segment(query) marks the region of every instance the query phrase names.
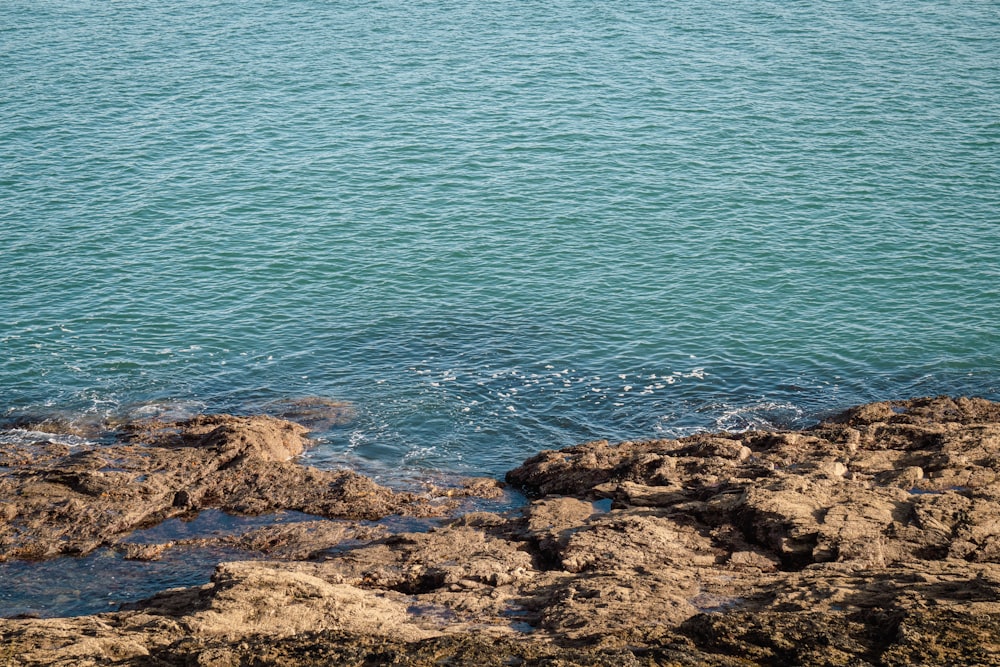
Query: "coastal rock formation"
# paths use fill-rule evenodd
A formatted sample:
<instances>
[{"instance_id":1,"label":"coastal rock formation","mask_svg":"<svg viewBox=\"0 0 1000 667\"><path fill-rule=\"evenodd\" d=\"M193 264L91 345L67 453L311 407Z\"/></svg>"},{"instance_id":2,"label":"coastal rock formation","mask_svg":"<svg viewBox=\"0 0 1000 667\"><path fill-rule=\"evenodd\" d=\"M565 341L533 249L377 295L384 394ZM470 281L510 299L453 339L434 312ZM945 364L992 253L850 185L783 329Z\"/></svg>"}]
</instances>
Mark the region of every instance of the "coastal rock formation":
<instances>
[{"instance_id":1,"label":"coastal rock formation","mask_svg":"<svg viewBox=\"0 0 1000 667\"><path fill-rule=\"evenodd\" d=\"M471 512L425 532L363 534L342 528L319 539L354 541L338 550L289 550L290 559L220 564L210 584L168 591L118 612L70 619L10 619L0 621L0 664L233 665L251 664L444 665L1000 665L1000 405L983 400L937 398L872 404L856 408L805 431L704 434L680 439L618 443L596 442L536 455L506 477L531 495L529 505L506 514ZM247 535L248 544L272 545L265 531ZM414 498L396 506L410 512ZM62 459L50 451L49 468Z\"/></svg>"},{"instance_id":2,"label":"coastal rock formation","mask_svg":"<svg viewBox=\"0 0 1000 667\"><path fill-rule=\"evenodd\" d=\"M242 417L211 414L177 422L143 421L122 425L123 443L71 447L46 441L28 444L0 444L0 560L49 558L63 554L83 555L103 546L113 546L132 531L157 524L171 517L191 516L206 508L217 508L230 513L255 515L291 509L323 517L376 520L389 515L442 516L451 506L446 502L433 503L412 493L395 492L351 471L325 471L303 466L291 459L306 448L306 429L298 424L266 416Z\"/></svg>"},{"instance_id":3,"label":"coastal rock formation","mask_svg":"<svg viewBox=\"0 0 1000 667\"><path fill-rule=\"evenodd\" d=\"M262 407L264 413L301 424L313 431L324 430L350 422L356 416L354 406L348 402L316 396L308 396L298 398L277 400L266 403Z\"/></svg>"}]
</instances>

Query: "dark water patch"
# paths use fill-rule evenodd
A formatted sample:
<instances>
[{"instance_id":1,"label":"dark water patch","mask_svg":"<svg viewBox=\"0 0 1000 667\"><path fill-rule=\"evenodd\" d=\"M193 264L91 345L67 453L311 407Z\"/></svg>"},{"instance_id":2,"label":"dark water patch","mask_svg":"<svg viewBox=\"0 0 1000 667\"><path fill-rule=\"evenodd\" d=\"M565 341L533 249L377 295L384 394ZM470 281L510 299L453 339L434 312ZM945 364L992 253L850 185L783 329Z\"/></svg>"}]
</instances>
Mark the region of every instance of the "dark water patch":
<instances>
[{"instance_id":1,"label":"dark water patch","mask_svg":"<svg viewBox=\"0 0 1000 667\"><path fill-rule=\"evenodd\" d=\"M958 486L951 486L944 489L929 489L916 487L908 489L908 493L912 495L937 495L949 492L957 493L963 495L969 494L971 491L968 487Z\"/></svg>"},{"instance_id":2,"label":"dark water patch","mask_svg":"<svg viewBox=\"0 0 1000 667\"><path fill-rule=\"evenodd\" d=\"M592 503L595 509L595 512L606 513L610 511L614 502L612 498L605 498L607 499L597 500Z\"/></svg>"},{"instance_id":3,"label":"dark water patch","mask_svg":"<svg viewBox=\"0 0 1000 667\"><path fill-rule=\"evenodd\" d=\"M326 431L348 423L355 417L356 409L351 403L326 397L314 396L293 398L283 398L264 403L259 408L260 412L299 423L313 431Z\"/></svg>"},{"instance_id":4,"label":"dark water patch","mask_svg":"<svg viewBox=\"0 0 1000 667\"><path fill-rule=\"evenodd\" d=\"M366 522L360 522L364 525L379 526L385 528L391 533L414 532L427 532L444 524L448 520L437 517L414 517L393 515L376 521Z\"/></svg>"},{"instance_id":5,"label":"dark water patch","mask_svg":"<svg viewBox=\"0 0 1000 667\"><path fill-rule=\"evenodd\" d=\"M536 628L534 624L538 619L538 613L534 612L517 607L509 606L500 613L503 617L509 619L509 627L516 632L526 634L534 632Z\"/></svg>"},{"instance_id":6,"label":"dark water patch","mask_svg":"<svg viewBox=\"0 0 1000 667\"><path fill-rule=\"evenodd\" d=\"M457 515L472 512L489 512L500 513L519 508L527 504L528 499L520 490L505 484L497 497L492 498L478 497L474 495L458 498L458 505L453 513Z\"/></svg>"},{"instance_id":7,"label":"dark water patch","mask_svg":"<svg viewBox=\"0 0 1000 667\"><path fill-rule=\"evenodd\" d=\"M0 615L8 617L18 615L34 615L44 617L74 616L113 611L124 603L140 600L166 589L207 584L218 562L229 560L246 560L254 556L238 550L219 548L209 549L177 548L165 551L158 561L131 561L115 550L103 549L84 557L72 558L67 557L38 562L13 561L0 563Z\"/></svg>"},{"instance_id":8,"label":"dark water patch","mask_svg":"<svg viewBox=\"0 0 1000 667\"><path fill-rule=\"evenodd\" d=\"M235 515L214 509L205 509L190 517L169 519L149 528L134 531L122 542L127 543L155 544L175 541L235 536L254 529L275 525L312 521L321 518L316 516L294 511L284 511L273 514L253 516Z\"/></svg>"}]
</instances>

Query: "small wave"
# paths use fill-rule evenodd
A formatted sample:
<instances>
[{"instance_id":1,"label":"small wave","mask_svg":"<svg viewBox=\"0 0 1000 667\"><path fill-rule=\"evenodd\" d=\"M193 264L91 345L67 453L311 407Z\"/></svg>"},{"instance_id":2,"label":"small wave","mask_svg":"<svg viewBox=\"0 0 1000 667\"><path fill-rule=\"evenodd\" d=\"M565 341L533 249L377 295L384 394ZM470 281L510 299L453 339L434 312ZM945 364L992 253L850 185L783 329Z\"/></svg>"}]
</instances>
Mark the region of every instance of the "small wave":
<instances>
[{"instance_id":1,"label":"small wave","mask_svg":"<svg viewBox=\"0 0 1000 667\"><path fill-rule=\"evenodd\" d=\"M757 429L762 430L768 430L788 428L793 423L803 418L804 412L800 407L788 402L763 401L748 405L731 407L727 406L722 408L721 413L715 418L714 423L719 431L740 432Z\"/></svg>"},{"instance_id":2,"label":"small wave","mask_svg":"<svg viewBox=\"0 0 1000 667\"><path fill-rule=\"evenodd\" d=\"M49 442L73 447L99 444L94 441L77 435L69 434L59 434L36 430L16 428L0 432L0 444L13 445L29 445L41 442Z\"/></svg>"},{"instance_id":3,"label":"small wave","mask_svg":"<svg viewBox=\"0 0 1000 667\"><path fill-rule=\"evenodd\" d=\"M130 405L123 407L121 417L126 420L141 419L158 419L170 421L177 421L190 418L204 411L207 407L205 403L197 401L155 401Z\"/></svg>"}]
</instances>

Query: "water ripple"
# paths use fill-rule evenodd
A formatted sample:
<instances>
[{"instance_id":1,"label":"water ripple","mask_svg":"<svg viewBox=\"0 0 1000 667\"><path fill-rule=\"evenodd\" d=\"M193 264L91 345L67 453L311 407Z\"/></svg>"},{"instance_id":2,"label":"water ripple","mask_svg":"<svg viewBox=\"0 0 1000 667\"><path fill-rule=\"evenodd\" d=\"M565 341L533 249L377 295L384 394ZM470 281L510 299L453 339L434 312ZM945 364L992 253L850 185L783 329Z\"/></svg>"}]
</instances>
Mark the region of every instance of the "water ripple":
<instances>
[{"instance_id":1,"label":"water ripple","mask_svg":"<svg viewBox=\"0 0 1000 667\"><path fill-rule=\"evenodd\" d=\"M251 410L263 399L324 394L357 403L357 421L324 434L317 460L500 472L541 447L712 428L799 425L852 402L917 394L964 393L1000 397L1000 236L999 9L989 2L936 5L895 2L779 5L750 0L709 7L693 3L326 2L295 0L271 3L12 2L1 7L0 71L10 95L0 102L0 401L12 412L64 409L97 414L151 401L192 401L206 409Z\"/></svg>"}]
</instances>

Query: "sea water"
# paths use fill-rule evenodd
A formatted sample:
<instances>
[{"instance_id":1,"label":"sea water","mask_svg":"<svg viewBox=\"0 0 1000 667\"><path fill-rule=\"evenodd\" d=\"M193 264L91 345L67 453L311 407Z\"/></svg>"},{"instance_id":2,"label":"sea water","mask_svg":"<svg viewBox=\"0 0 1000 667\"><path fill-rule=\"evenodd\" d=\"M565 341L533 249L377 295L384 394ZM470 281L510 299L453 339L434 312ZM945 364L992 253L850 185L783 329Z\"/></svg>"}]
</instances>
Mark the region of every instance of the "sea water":
<instances>
[{"instance_id":1,"label":"sea water","mask_svg":"<svg viewBox=\"0 0 1000 667\"><path fill-rule=\"evenodd\" d=\"M801 426L855 403L937 393L1000 397L1000 5L991 1L691 1L231 0L6 0L0 14L0 417L257 411L274 400L315 396L351 402L354 420L318 433L309 463L372 470L386 481L427 471L499 475L536 451L590 440L674 436L701 430Z\"/></svg>"}]
</instances>

